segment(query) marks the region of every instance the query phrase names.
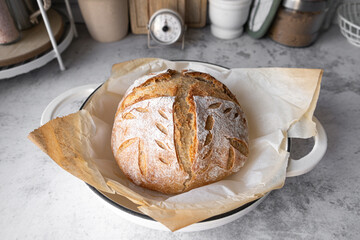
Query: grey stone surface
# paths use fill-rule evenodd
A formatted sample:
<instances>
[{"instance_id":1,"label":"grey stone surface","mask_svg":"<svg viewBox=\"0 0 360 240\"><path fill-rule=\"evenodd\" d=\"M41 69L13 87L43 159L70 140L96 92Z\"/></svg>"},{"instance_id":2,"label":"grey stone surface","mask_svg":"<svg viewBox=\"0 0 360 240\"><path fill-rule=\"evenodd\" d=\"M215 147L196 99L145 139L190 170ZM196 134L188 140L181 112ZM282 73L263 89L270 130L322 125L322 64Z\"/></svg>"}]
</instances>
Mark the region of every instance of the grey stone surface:
<instances>
[{"instance_id":1,"label":"grey stone surface","mask_svg":"<svg viewBox=\"0 0 360 240\"><path fill-rule=\"evenodd\" d=\"M116 43L100 44L91 39L84 25L77 25L80 35L62 55L68 69L61 73L55 60L40 69L13 78L0 81L0 233L1 239L216 239L359 239L360 233L360 81L360 49L348 44L335 25L321 36L315 44L307 48L298 49L281 46L268 39L254 40L245 35L237 39L224 41L213 37L208 27L200 30L190 29L186 37L186 49L182 52L178 47L147 50L145 35L130 35ZM206 231L190 233L180 233L160 232L135 225L121 218L101 204L95 195L80 181L61 169L27 139L28 133L39 126L40 117L47 104L54 98L63 92L77 86L105 81L109 75L111 64L140 57L158 57L168 59L200 60L230 67L289 67L324 68L324 73L320 96L315 114L323 124L328 135L328 150L324 158L313 171L302 176L287 179L285 185L282 189L271 192L267 199L256 209L245 216L227 225ZM309 146L298 144L299 152Z\"/></svg>"}]
</instances>

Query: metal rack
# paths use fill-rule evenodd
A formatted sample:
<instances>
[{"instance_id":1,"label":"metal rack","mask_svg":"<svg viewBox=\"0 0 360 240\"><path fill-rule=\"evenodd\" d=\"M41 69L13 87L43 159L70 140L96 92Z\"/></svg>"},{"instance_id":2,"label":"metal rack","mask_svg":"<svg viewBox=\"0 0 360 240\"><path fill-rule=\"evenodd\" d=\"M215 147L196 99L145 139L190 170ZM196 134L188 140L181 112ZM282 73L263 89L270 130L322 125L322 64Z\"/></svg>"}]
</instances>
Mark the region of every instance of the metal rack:
<instances>
[{"instance_id":1,"label":"metal rack","mask_svg":"<svg viewBox=\"0 0 360 240\"><path fill-rule=\"evenodd\" d=\"M42 0L37 0L38 5L46 28L48 34L53 48L52 50L48 52L29 61L26 61L22 63L0 69L0 79L10 78L30 71L43 66L55 58L56 58L59 64L60 70L64 71L65 67L62 60L61 54L70 44L74 36L76 37L78 36L73 17L69 2L68 0L64 0L66 6L68 18L70 25L66 30L65 36L58 46L53 33L50 24L48 17L42 3Z\"/></svg>"},{"instance_id":2,"label":"metal rack","mask_svg":"<svg viewBox=\"0 0 360 240\"><path fill-rule=\"evenodd\" d=\"M354 45L355 46L360 47L360 2L348 2L350 3L345 3L339 6L338 11L338 16L339 24L341 31L342 35L347 38L348 42Z\"/></svg>"}]
</instances>

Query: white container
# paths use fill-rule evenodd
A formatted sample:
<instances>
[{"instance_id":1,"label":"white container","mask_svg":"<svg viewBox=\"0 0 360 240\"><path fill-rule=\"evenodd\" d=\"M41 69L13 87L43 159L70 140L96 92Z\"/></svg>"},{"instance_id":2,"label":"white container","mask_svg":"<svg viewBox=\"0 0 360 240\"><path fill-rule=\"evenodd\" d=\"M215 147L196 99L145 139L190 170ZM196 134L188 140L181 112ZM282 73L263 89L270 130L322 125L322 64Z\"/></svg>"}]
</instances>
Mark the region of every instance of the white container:
<instances>
[{"instance_id":1,"label":"white container","mask_svg":"<svg viewBox=\"0 0 360 240\"><path fill-rule=\"evenodd\" d=\"M247 20L252 0L209 0L209 15L211 22L211 33L216 37L222 39L233 39L238 37L242 35L243 31L243 26Z\"/></svg>"},{"instance_id":2,"label":"white container","mask_svg":"<svg viewBox=\"0 0 360 240\"><path fill-rule=\"evenodd\" d=\"M78 0L81 12L91 36L98 42L113 42L118 41L125 37L128 32L129 21L128 12L128 0Z\"/></svg>"}]
</instances>

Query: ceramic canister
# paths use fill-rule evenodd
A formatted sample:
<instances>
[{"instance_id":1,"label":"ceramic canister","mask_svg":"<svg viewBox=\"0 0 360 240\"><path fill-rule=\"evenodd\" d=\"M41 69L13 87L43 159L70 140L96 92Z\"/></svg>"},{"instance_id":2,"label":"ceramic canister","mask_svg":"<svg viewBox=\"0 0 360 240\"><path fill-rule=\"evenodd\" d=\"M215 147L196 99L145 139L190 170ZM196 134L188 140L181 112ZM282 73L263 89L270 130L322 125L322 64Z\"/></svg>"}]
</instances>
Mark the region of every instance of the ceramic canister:
<instances>
[{"instance_id":1,"label":"ceramic canister","mask_svg":"<svg viewBox=\"0 0 360 240\"><path fill-rule=\"evenodd\" d=\"M78 0L79 4L83 18L84 18L86 25L92 37L96 40L100 42L112 42L117 41L123 38L127 35L128 31L129 22L128 15L128 0Z\"/></svg>"},{"instance_id":2,"label":"ceramic canister","mask_svg":"<svg viewBox=\"0 0 360 240\"><path fill-rule=\"evenodd\" d=\"M243 31L243 27L248 17L249 11L251 4L252 0L209 0L209 15L211 22L211 33L216 37L223 39L233 39L238 37L242 35Z\"/></svg>"}]
</instances>

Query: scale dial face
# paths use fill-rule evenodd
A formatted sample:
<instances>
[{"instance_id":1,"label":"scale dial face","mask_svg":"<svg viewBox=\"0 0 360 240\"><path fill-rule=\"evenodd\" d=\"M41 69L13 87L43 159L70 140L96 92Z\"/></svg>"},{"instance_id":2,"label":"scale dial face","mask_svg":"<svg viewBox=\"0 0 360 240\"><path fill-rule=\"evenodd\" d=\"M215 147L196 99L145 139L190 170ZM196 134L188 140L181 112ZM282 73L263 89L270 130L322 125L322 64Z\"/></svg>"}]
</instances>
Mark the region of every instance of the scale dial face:
<instances>
[{"instance_id":1,"label":"scale dial face","mask_svg":"<svg viewBox=\"0 0 360 240\"><path fill-rule=\"evenodd\" d=\"M164 45L168 45L174 43L179 40L183 33L183 23L181 17L177 13L170 10L166 10L168 11L156 12L151 18L149 24L149 30L151 35L154 39L157 42Z\"/></svg>"}]
</instances>

